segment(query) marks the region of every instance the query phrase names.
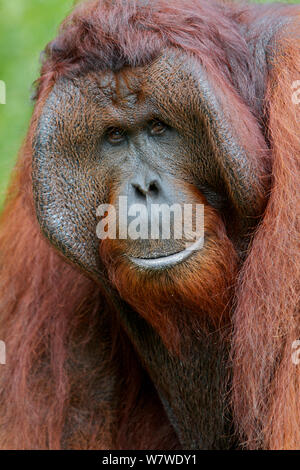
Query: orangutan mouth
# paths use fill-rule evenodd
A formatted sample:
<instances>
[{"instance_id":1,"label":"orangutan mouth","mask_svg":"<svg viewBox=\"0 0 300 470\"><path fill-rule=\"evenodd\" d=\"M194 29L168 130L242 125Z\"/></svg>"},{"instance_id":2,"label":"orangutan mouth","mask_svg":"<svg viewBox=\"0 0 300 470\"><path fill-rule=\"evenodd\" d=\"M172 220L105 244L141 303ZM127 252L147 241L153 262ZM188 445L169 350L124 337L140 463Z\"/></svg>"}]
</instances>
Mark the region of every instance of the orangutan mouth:
<instances>
[{"instance_id":1,"label":"orangutan mouth","mask_svg":"<svg viewBox=\"0 0 300 470\"><path fill-rule=\"evenodd\" d=\"M164 269L178 264L184 261L190 257L194 252L199 250L203 248L204 242L203 236L195 242L182 251L167 256L152 258L140 258L130 257L131 262L138 266L143 268L154 269Z\"/></svg>"}]
</instances>

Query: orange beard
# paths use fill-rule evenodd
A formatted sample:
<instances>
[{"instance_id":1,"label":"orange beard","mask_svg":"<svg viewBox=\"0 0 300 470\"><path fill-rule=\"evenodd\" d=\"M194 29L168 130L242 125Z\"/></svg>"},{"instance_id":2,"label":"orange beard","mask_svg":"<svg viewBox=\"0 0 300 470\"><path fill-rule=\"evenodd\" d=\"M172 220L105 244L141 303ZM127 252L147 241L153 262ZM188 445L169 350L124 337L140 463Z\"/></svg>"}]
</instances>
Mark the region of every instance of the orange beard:
<instances>
[{"instance_id":1,"label":"orange beard","mask_svg":"<svg viewBox=\"0 0 300 470\"><path fill-rule=\"evenodd\" d=\"M187 334L195 335L224 327L228 323L238 262L236 252L231 242L226 235L224 224L214 209L205 205L205 236L204 247L182 263L165 270L151 271L132 265L130 260L124 254L122 240L105 239L100 244L100 255L106 266L111 283L115 286L122 298L147 321L156 329L169 350L179 351L181 339Z\"/></svg>"}]
</instances>

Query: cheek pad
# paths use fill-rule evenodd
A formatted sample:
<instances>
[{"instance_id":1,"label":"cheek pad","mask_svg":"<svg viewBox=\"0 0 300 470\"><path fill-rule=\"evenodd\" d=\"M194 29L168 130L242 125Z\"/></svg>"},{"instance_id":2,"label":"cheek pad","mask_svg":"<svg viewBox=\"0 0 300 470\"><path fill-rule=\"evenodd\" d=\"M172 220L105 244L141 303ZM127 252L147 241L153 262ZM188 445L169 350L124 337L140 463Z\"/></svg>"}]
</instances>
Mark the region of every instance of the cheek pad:
<instances>
[{"instance_id":1,"label":"cheek pad","mask_svg":"<svg viewBox=\"0 0 300 470\"><path fill-rule=\"evenodd\" d=\"M48 98L42 112L34 139L32 171L34 199L38 221L44 234L55 247L72 262L78 265L87 272L97 277L101 276L102 270L98 253L98 241L96 235L96 210L100 202L99 197L103 192L99 178L93 170L93 159L95 159L95 139L97 118L96 111L88 107L81 90L70 81L62 80L55 85ZM90 119L93 114L95 119Z\"/></svg>"}]
</instances>

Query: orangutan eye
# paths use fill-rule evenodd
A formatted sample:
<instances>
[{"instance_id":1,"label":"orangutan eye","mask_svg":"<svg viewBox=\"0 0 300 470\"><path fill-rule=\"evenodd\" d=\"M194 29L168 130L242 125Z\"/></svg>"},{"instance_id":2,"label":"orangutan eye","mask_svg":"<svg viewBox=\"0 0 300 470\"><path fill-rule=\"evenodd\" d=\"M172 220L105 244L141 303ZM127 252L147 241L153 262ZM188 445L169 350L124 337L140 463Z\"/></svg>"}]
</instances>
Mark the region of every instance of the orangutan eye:
<instances>
[{"instance_id":1,"label":"orangutan eye","mask_svg":"<svg viewBox=\"0 0 300 470\"><path fill-rule=\"evenodd\" d=\"M118 144L123 142L126 138L126 134L124 129L120 128L109 128L106 133L106 137L109 143L114 144Z\"/></svg>"},{"instance_id":2,"label":"orangutan eye","mask_svg":"<svg viewBox=\"0 0 300 470\"><path fill-rule=\"evenodd\" d=\"M167 125L162 122L158 120L154 120L150 122L150 134L154 136L158 135L162 135L166 130L167 129Z\"/></svg>"}]
</instances>

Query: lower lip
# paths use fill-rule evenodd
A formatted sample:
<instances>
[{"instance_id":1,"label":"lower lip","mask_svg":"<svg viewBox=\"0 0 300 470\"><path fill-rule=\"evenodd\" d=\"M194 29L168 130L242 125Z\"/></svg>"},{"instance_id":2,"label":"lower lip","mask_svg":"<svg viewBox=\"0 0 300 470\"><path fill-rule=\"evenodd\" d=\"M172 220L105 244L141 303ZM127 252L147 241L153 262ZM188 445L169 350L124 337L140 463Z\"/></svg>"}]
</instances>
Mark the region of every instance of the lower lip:
<instances>
[{"instance_id":1,"label":"lower lip","mask_svg":"<svg viewBox=\"0 0 300 470\"><path fill-rule=\"evenodd\" d=\"M151 269L162 269L174 266L181 263L186 260L196 251L198 251L203 248L204 243L204 239L201 238L184 250L180 252L164 257L150 259L142 258L136 258L130 257L131 262L138 266L142 268Z\"/></svg>"}]
</instances>

